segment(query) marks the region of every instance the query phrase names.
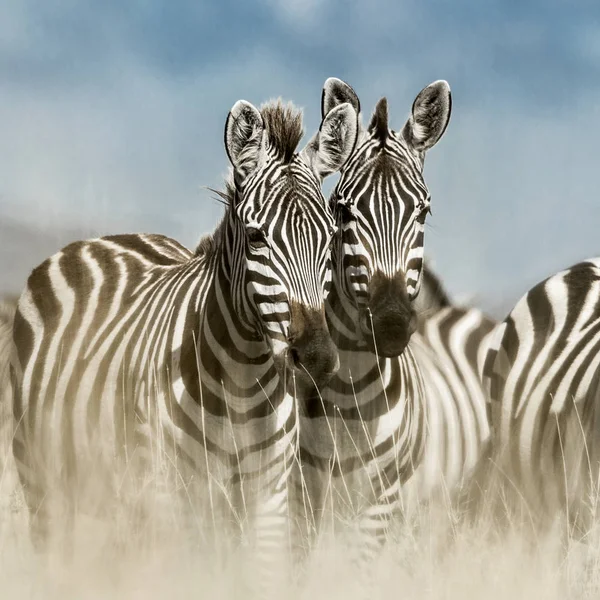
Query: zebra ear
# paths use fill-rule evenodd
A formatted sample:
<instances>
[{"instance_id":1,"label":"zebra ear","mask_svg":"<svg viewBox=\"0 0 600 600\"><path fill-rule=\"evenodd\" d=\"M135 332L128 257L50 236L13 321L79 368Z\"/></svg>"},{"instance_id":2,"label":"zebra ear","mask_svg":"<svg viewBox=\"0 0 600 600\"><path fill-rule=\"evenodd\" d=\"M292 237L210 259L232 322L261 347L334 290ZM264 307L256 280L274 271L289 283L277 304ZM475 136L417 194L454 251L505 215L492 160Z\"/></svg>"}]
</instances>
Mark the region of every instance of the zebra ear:
<instances>
[{"instance_id":1,"label":"zebra ear","mask_svg":"<svg viewBox=\"0 0 600 600\"><path fill-rule=\"evenodd\" d=\"M413 103L411 115L402 130L402 135L407 144L419 153L424 153L436 144L445 131L450 118L451 108L451 95L450 88L447 82L442 79L429 85L420 92Z\"/></svg>"},{"instance_id":2,"label":"zebra ear","mask_svg":"<svg viewBox=\"0 0 600 600\"><path fill-rule=\"evenodd\" d=\"M337 78L331 77L325 81L322 93L321 104L321 115L323 119L332 109L341 104L346 103L350 103L358 115L360 112L360 102L356 93L353 88L343 81Z\"/></svg>"},{"instance_id":3,"label":"zebra ear","mask_svg":"<svg viewBox=\"0 0 600 600\"><path fill-rule=\"evenodd\" d=\"M358 115L351 104L343 103L332 109L325 117L322 122L318 133L314 136L301 153L302 157L312 168L317 176L322 180L330 174L339 170L345 163L353 152L358 136Z\"/></svg>"},{"instance_id":4,"label":"zebra ear","mask_svg":"<svg viewBox=\"0 0 600 600\"><path fill-rule=\"evenodd\" d=\"M224 134L226 151L236 173L243 180L257 168L263 148L264 128L264 122L261 114L253 105L243 100L239 100L232 108L226 121Z\"/></svg>"}]
</instances>

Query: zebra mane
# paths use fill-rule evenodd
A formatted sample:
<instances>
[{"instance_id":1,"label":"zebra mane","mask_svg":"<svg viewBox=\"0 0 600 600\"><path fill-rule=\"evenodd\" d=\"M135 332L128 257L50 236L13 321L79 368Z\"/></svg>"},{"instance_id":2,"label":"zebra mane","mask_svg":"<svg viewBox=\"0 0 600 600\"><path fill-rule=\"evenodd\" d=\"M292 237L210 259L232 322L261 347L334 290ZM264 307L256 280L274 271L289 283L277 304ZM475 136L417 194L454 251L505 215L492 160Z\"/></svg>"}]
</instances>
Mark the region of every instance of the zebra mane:
<instances>
[{"instance_id":1,"label":"zebra mane","mask_svg":"<svg viewBox=\"0 0 600 600\"><path fill-rule=\"evenodd\" d=\"M207 233L202 236L195 247L194 254L196 257L205 256L209 257L214 253L216 248L215 246L214 233Z\"/></svg>"},{"instance_id":2,"label":"zebra mane","mask_svg":"<svg viewBox=\"0 0 600 600\"><path fill-rule=\"evenodd\" d=\"M284 163L289 163L295 154L298 145L304 133L302 125L302 110L297 108L290 102L285 106L280 99L270 101L260 106L260 111L264 120L266 132L271 146L277 153Z\"/></svg>"},{"instance_id":3,"label":"zebra mane","mask_svg":"<svg viewBox=\"0 0 600 600\"><path fill-rule=\"evenodd\" d=\"M428 262L424 262L423 266L421 288L415 302L418 312L432 313L452 305L450 298L445 289L440 279L429 266Z\"/></svg>"},{"instance_id":4,"label":"zebra mane","mask_svg":"<svg viewBox=\"0 0 600 600\"><path fill-rule=\"evenodd\" d=\"M221 230L226 219L226 214L235 204L235 188L233 170L231 169L225 181L223 190L218 190L207 186L206 189L212 192L216 195L216 200L224 206L226 211L224 216L213 231L214 232L204 234L199 240L194 250L195 257L204 256L209 257L214 254L217 248Z\"/></svg>"},{"instance_id":5,"label":"zebra mane","mask_svg":"<svg viewBox=\"0 0 600 600\"><path fill-rule=\"evenodd\" d=\"M388 115L388 109L387 98L383 97L378 102L367 130L378 139L383 146L389 134Z\"/></svg>"}]
</instances>

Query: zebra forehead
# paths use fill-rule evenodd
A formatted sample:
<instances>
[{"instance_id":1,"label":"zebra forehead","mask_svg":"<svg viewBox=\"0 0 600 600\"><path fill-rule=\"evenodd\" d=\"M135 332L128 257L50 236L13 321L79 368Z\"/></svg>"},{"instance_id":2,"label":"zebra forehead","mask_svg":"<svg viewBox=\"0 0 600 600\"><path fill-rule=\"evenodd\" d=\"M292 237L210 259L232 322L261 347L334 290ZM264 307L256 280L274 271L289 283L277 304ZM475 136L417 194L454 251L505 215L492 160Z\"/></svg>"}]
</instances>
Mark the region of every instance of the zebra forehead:
<instances>
[{"instance_id":1,"label":"zebra forehead","mask_svg":"<svg viewBox=\"0 0 600 600\"><path fill-rule=\"evenodd\" d=\"M287 199L287 201L281 202L273 206L271 210L264 211L261 215L262 219L270 229L276 231L284 225L288 228L296 228L310 233L320 231L325 228L329 228L333 225L334 221L333 217L326 207L324 202L315 202L314 199L307 198L300 194L293 194L293 197Z\"/></svg>"},{"instance_id":2,"label":"zebra forehead","mask_svg":"<svg viewBox=\"0 0 600 600\"><path fill-rule=\"evenodd\" d=\"M253 200L258 210L271 211L273 207L285 209L289 211L299 211L308 215L325 213L327 204L319 185L309 167L304 164L300 158L296 157L291 163L282 168L274 178L267 177L261 182L257 184L257 192L254 196Z\"/></svg>"},{"instance_id":3,"label":"zebra forehead","mask_svg":"<svg viewBox=\"0 0 600 600\"><path fill-rule=\"evenodd\" d=\"M402 141L397 139L392 133L383 144L377 139L370 137L359 147L343 172L344 179L350 182L357 177L363 177L371 173L381 176L401 174L406 177L417 180L422 180L422 172L420 163L405 146Z\"/></svg>"},{"instance_id":4,"label":"zebra forehead","mask_svg":"<svg viewBox=\"0 0 600 600\"><path fill-rule=\"evenodd\" d=\"M404 212L401 208L414 208L426 199L430 193L421 177L416 177L403 170L388 169L380 170L365 170L352 181L347 183L342 189L345 197L349 198L356 207L360 210L388 207L389 210L398 211L399 218Z\"/></svg>"}]
</instances>

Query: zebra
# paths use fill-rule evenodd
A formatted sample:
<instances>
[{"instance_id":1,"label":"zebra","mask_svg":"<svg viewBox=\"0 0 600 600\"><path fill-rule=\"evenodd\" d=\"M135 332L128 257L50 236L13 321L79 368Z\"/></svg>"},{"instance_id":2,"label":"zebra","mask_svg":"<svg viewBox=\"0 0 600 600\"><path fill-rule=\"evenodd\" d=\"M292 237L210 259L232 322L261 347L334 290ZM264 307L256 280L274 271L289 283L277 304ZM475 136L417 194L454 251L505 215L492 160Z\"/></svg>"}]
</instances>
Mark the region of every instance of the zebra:
<instances>
[{"instance_id":1,"label":"zebra","mask_svg":"<svg viewBox=\"0 0 600 600\"><path fill-rule=\"evenodd\" d=\"M493 474L489 488L489 501L493 516L505 525L507 513L537 538L561 515L566 518L573 539L584 538L598 518L600 448L600 258L592 258L578 263L545 279L530 289L518 302L499 327L490 346L484 370L484 379L489 392L493 444L490 470Z\"/></svg>"},{"instance_id":2,"label":"zebra","mask_svg":"<svg viewBox=\"0 0 600 600\"><path fill-rule=\"evenodd\" d=\"M430 261L426 259L423 264L419 289L419 291L413 302L413 306L419 317L419 323L422 324L423 320L435 314L444 309L453 305L453 302L441 280L432 267Z\"/></svg>"},{"instance_id":3,"label":"zebra","mask_svg":"<svg viewBox=\"0 0 600 600\"><path fill-rule=\"evenodd\" d=\"M295 150L303 134L301 111L273 100L258 109L242 99L230 109L223 137L232 172L224 192L220 192L226 212L213 234L201 239L194 253L166 236L151 234L114 235L71 244L34 269L19 300L13 331L17 359L13 368L15 433L14 452L29 511L31 536L36 548L47 548L52 501L57 496L69 509L70 520L77 505L87 509L93 507L89 486L115 491L126 473L145 473L149 463L136 457L167 457L180 479L191 486L195 480L207 494L212 514L219 489L232 490L228 502L251 517L255 553L266 580L273 572L287 536L288 498L287 483L297 450L298 424L295 391L309 379L322 386L338 369L339 356L326 327L324 299L329 286L330 245L336 227L320 188L323 178L343 165L355 146L359 118L351 104L342 104L324 118L319 130L302 151Z\"/></svg>"},{"instance_id":4,"label":"zebra","mask_svg":"<svg viewBox=\"0 0 600 600\"><path fill-rule=\"evenodd\" d=\"M422 90L413 103L412 113L402 130L395 132L388 127L387 99L380 99L368 127L361 126L357 146L340 172L340 177L329 199L338 229L332 248L332 287L326 303L327 323L340 354L340 369L324 389L303 395L300 413L300 461L302 489L294 488L304 506L298 521L308 541L322 529L324 513L331 505L336 516L357 518L359 547L352 558L363 568L377 556L386 538L390 518L399 506L400 486L409 479L421 456L424 443L423 380L409 341L418 324L411 302L417 294L422 263L424 224L431 200L422 174L424 155L443 135L450 117L451 99L448 83L439 80ZM323 118L344 103L350 103L360 113L360 101L351 86L336 78L328 78L324 85L321 105Z\"/></svg>"},{"instance_id":5,"label":"zebra","mask_svg":"<svg viewBox=\"0 0 600 600\"><path fill-rule=\"evenodd\" d=\"M14 428L12 410L12 400L9 373L9 369L13 346L12 341L12 327L17 304L17 298L7 295L0 299L0 501L0 505L4 506L9 499L12 491L16 488L16 477L11 450Z\"/></svg>"},{"instance_id":6,"label":"zebra","mask_svg":"<svg viewBox=\"0 0 600 600\"><path fill-rule=\"evenodd\" d=\"M419 315L418 330L410 341L423 373L426 394L427 436L423 458L415 473L405 486L403 492L403 508L405 515L432 502L447 509L465 508L460 500L470 500L472 495L478 496L479 477L474 479L489 452L490 432L487 411L487 396L481 380L484 362L497 322L478 309L453 305L441 281L426 262L422 274L422 282L414 306Z\"/></svg>"}]
</instances>

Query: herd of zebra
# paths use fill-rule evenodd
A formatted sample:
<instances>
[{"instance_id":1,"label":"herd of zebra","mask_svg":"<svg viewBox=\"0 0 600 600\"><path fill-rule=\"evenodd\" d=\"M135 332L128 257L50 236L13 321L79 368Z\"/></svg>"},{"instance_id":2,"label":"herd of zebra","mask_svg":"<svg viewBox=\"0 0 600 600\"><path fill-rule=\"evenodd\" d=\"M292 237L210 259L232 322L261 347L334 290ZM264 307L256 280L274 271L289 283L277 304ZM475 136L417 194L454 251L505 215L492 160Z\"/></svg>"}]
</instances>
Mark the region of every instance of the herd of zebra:
<instances>
[{"instance_id":1,"label":"herd of zebra","mask_svg":"<svg viewBox=\"0 0 600 600\"><path fill-rule=\"evenodd\" d=\"M600 461L600 258L583 262L530 289L501 324L476 309L454 306L423 257L424 231L431 200L423 175L424 156L444 135L451 113L451 93L446 81L436 81L418 93L407 121L399 131L389 128L387 99L380 99L366 128L356 92L340 79L329 78L322 92L320 128L300 152L297 147L303 134L301 112L274 100L259 108L239 100L228 114L223 137L232 172L221 196L226 213L213 233L202 238L193 252L162 235L116 235L70 244L33 270L19 299L0 306L0 413L29 512L31 538L38 551L46 548L58 514L70 524L78 512L109 510L98 500L97 489L122 497L126 484L142 498L151 474L184 489L190 504L202 503L209 521L225 509L224 523L244 524L265 582L288 548L309 547L323 529L325 514L355 518L357 558L364 566L378 554L394 516L408 513L413 507L442 500L471 512L500 498L520 498L530 520L539 528L561 513L584 533L594 522ZM335 172L340 178L327 202L321 191L322 180Z\"/></svg>"}]
</instances>

